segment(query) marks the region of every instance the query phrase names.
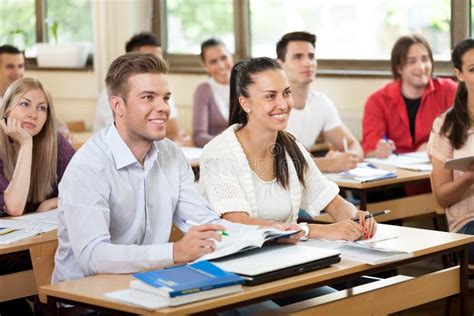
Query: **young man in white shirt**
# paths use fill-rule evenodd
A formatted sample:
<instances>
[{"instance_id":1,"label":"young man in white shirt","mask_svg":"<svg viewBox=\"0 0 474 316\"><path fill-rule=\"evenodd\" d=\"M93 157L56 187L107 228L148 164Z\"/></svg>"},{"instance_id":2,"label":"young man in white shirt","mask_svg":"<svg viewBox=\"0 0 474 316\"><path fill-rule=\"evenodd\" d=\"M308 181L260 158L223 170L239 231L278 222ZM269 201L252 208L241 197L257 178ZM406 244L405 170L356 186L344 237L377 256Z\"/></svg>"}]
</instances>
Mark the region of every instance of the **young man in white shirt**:
<instances>
[{"instance_id":1,"label":"young man in white shirt","mask_svg":"<svg viewBox=\"0 0 474 316\"><path fill-rule=\"evenodd\" d=\"M276 48L278 61L282 66L288 77L294 101L294 105L289 120L287 130L308 148L315 144L321 133L324 137L336 150L328 153L325 157L315 158L316 163L322 172L335 172L344 171L355 167L358 161L363 159L362 149L358 141L341 121L334 105L326 95L309 88L315 77L317 62L315 56L315 49L316 35L305 32L293 32L284 35L278 43Z\"/></svg>"},{"instance_id":2,"label":"young man in white shirt","mask_svg":"<svg viewBox=\"0 0 474 316\"><path fill-rule=\"evenodd\" d=\"M68 167L59 186L59 208L58 235L59 243L55 258L54 282L80 278L100 273L128 273L193 261L202 255L214 251L215 241L221 239L219 232L235 224L221 220L195 188L192 170L178 147L165 138L169 111L168 101L171 95L166 78L167 66L165 61L150 54L129 53L116 59L110 67L106 79L109 101L114 114L114 124L100 131L75 154ZM174 243L168 242L173 224L186 233L182 239ZM184 220L189 220L203 225L190 227Z\"/></svg>"},{"instance_id":3,"label":"young man in white shirt","mask_svg":"<svg viewBox=\"0 0 474 316\"><path fill-rule=\"evenodd\" d=\"M154 54L156 56L162 57L162 48L160 42L153 33L147 32L142 32L135 35L126 43L125 48L126 52L138 52ZM170 115L166 129L166 137L172 140L179 145L190 146L192 142L190 136L185 133L178 125L178 112L174 100L170 100L169 104L170 110ZM113 121L113 117L108 100L108 96L105 90L98 97L94 122L93 127L93 133L95 133L101 129L110 126Z\"/></svg>"}]
</instances>

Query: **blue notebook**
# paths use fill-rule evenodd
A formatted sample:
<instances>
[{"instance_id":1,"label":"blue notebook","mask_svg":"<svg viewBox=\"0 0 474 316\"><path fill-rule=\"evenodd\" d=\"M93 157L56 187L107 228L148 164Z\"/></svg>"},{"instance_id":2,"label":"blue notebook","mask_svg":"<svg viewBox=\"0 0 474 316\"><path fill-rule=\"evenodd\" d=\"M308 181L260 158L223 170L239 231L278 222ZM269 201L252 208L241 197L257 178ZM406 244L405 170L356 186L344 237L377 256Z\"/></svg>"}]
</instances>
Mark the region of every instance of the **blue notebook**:
<instances>
[{"instance_id":1,"label":"blue notebook","mask_svg":"<svg viewBox=\"0 0 474 316\"><path fill-rule=\"evenodd\" d=\"M227 272L207 261L201 261L196 263L176 266L168 268L157 270L133 274L134 277L149 285L157 288L157 293L164 296L174 297L217 288L240 284L244 282L243 278L233 273Z\"/></svg>"}]
</instances>

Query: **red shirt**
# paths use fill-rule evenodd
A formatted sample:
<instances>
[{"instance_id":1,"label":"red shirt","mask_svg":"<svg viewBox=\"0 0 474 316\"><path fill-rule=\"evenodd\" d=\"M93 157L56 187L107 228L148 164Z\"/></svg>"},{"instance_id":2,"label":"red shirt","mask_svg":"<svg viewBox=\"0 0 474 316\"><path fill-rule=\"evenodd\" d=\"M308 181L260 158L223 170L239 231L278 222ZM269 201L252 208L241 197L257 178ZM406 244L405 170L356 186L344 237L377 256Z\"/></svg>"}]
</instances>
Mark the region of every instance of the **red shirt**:
<instances>
[{"instance_id":1,"label":"red shirt","mask_svg":"<svg viewBox=\"0 0 474 316\"><path fill-rule=\"evenodd\" d=\"M413 141L410 131L409 119L405 103L401 93L401 80L397 80L389 83L371 95L366 102L362 123L362 130L363 134L362 145L365 154L370 151L375 150L377 143L384 135L395 142L397 152L402 153L416 151L420 145L428 141L434 119L448 108L453 105L457 86L457 84L450 79L430 79L423 94L420 106L415 118L415 141Z\"/></svg>"}]
</instances>

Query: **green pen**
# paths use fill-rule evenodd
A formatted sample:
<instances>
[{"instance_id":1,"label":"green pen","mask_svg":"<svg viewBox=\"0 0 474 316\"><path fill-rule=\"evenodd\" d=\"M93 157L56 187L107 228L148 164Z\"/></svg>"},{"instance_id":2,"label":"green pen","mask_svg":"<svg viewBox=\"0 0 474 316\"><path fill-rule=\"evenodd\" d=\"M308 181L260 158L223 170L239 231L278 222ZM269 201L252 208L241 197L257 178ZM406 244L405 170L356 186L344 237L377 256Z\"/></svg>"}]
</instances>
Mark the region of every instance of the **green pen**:
<instances>
[{"instance_id":1,"label":"green pen","mask_svg":"<svg viewBox=\"0 0 474 316\"><path fill-rule=\"evenodd\" d=\"M191 220L183 220L184 223L191 226L194 226L201 225ZM229 233L226 231L224 230L219 233L223 236L229 236Z\"/></svg>"}]
</instances>

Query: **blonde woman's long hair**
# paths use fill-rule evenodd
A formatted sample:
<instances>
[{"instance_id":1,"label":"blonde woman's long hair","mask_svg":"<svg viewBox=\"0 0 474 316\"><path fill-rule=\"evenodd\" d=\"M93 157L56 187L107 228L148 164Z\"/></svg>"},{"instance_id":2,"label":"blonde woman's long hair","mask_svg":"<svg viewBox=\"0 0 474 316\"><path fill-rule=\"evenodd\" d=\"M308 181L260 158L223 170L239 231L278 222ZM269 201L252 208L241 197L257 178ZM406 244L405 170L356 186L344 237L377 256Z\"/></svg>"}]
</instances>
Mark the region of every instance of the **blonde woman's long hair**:
<instances>
[{"instance_id":1,"label":"blonde woman's long hair","mask_svg":"<svg viewBox=\"0 0 474 316\"><path fill-rule=\"evenodd\" d=\"M47 109L47 119L42 129L37 135L33 137L33 147L31 173L31 178L28 196L28 201L34 203L39 203L45 200L55 187L57 180L58 140L57 127L54 108L51 96L49 92L46 88L39 80L31 78L23 78L17 80L9 86L5 94L0 111L1 119L8 117L9 112L16 106L20 98L24 96L28 91L35 90L41 90L45 95L48 104ZM17 157L14 149L14 145L4 131L0 127L0 157L3 162L3 174L10 182L16 165Z\"/></svg>"}]
</instances>

